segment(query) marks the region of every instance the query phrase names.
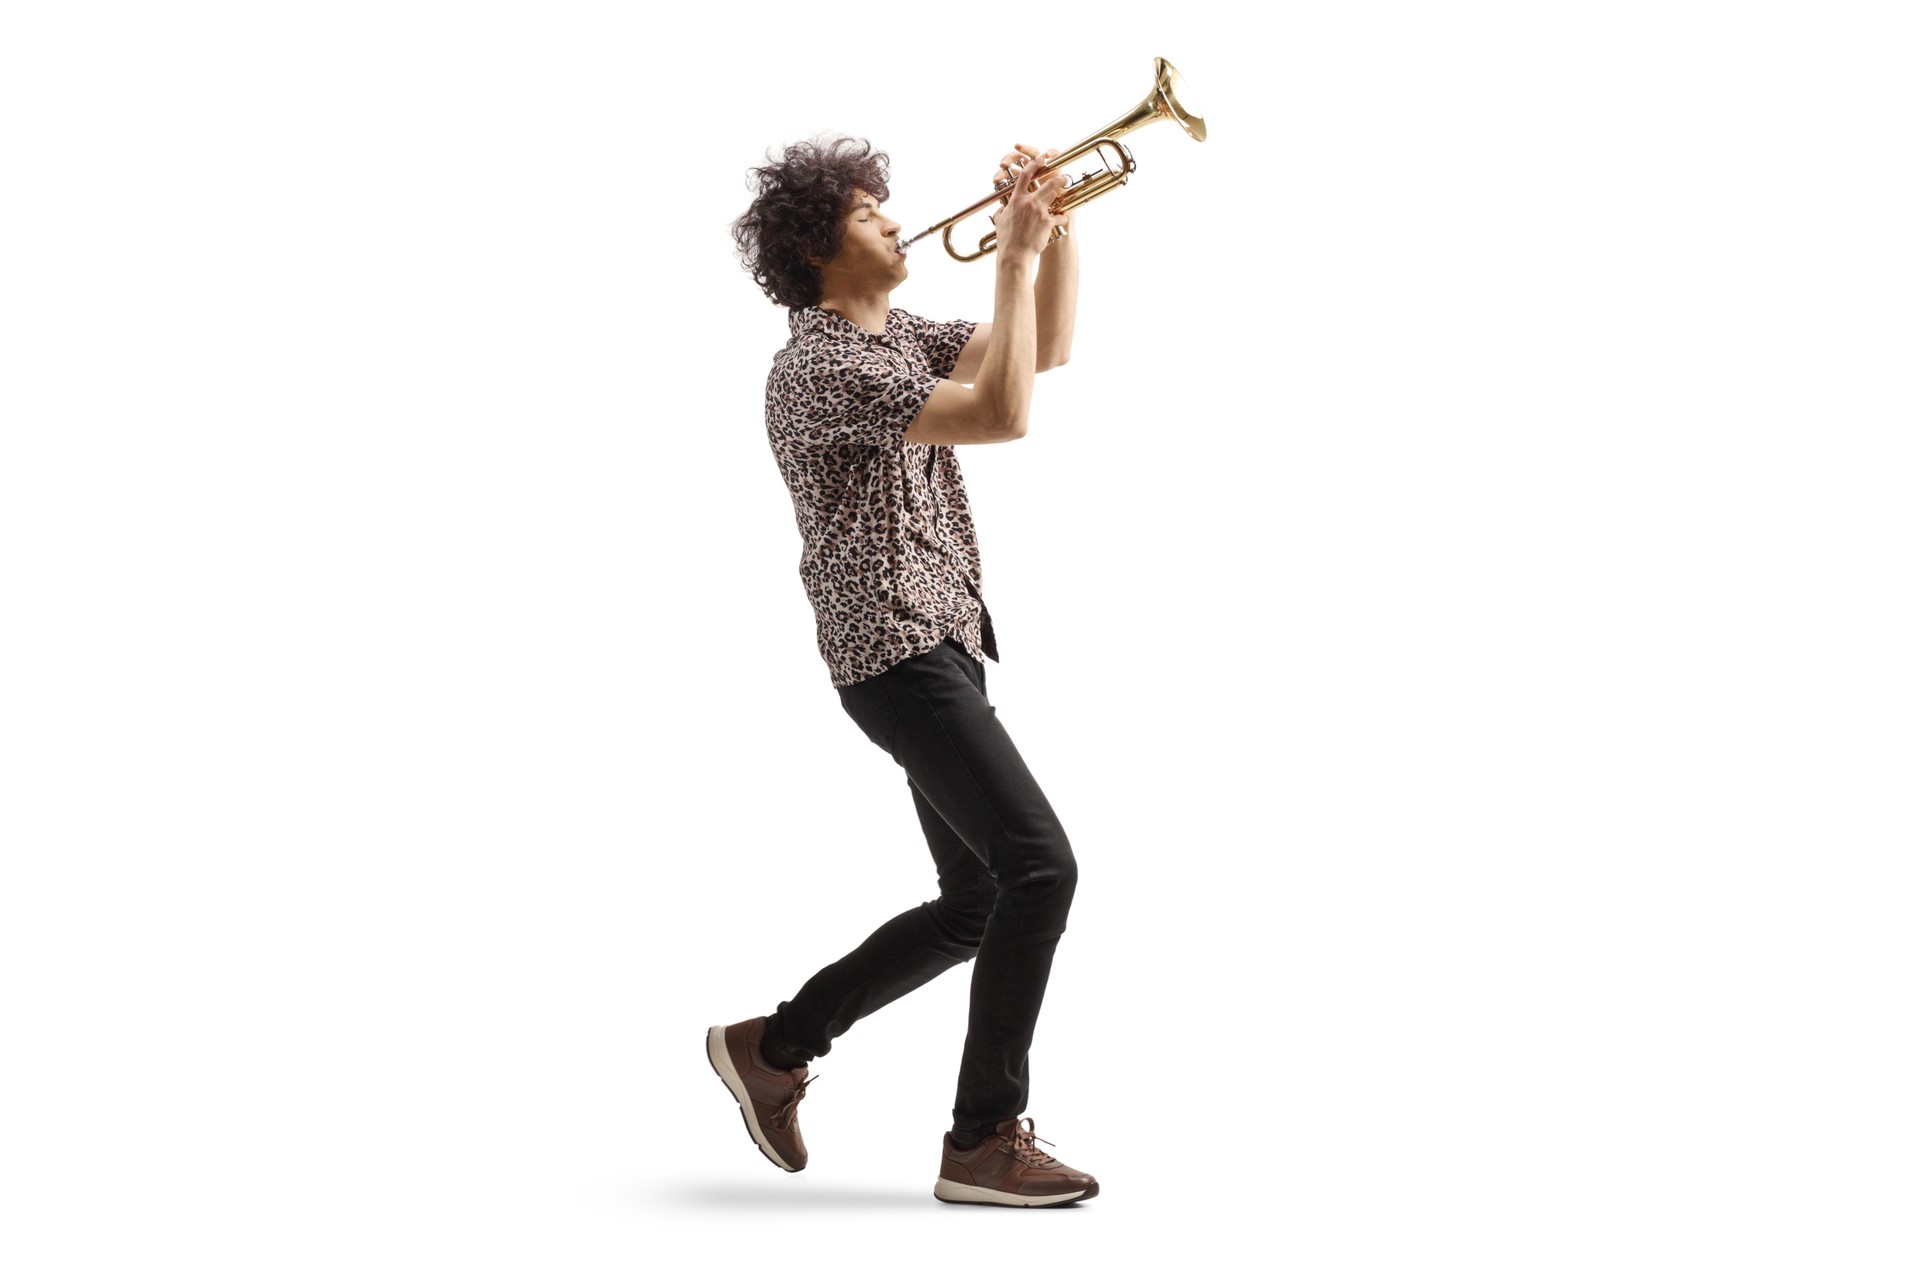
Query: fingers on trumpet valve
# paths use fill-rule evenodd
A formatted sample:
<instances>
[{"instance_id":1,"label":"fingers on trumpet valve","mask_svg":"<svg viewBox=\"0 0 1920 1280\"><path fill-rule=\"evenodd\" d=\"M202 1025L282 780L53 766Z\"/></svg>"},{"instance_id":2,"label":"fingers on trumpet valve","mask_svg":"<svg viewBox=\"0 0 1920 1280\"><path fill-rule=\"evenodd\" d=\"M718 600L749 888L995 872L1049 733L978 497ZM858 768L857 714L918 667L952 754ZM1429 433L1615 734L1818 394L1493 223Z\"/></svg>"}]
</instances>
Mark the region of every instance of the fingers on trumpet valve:
<instances>
[{"instance_id":1,"label":"fingers on trumpet valve","mask_svg":"<svg viewBox=\"0 0 1920 1280\"><path fill-rule=\"evenodd\" d=\"M1016 143L1013 150L1005 154L1000 162L1003 170L1023 169L1036 159L1045 160L1034 148L1026 144ZM1057 154L1057 150L1048 154Z\"/></svg>"},{"instance_id":2,"label":"fingers on trumpet valve","mask_svg":"<svg viewBox=\"0 0 1920 1280\"><path fill-rule=\"evenodd\" d=\"M996 188L1005 187L1000 197L1002 206L1010 199L1016 175L1026 172L1045 163L1061 153L1058 148L1051 148L1044 152L1038 152L1026 144L1016 143L1014 152L1006 153L995 172L993 181ZM1066 175L1056 170L1044 181L1059 177L1063 186L1067 183ZM1040 184L1036 183L1030 189L1037 189Z\"/></svg>"},{"instance_id":3,"label":"fingers on trumpet valve","mask_svg":"<svg viewBox=\"0 0 1920 1280\"><path fill-rule=\"evenodd\" d=\"M993 180L996 187L1005 186L1011 189L1013 178L1024 166L1025 160L1016 152L1004 155L994 174ZM1003 200L1007 197L1003 195Z\"/></svg>"}]
</instances>

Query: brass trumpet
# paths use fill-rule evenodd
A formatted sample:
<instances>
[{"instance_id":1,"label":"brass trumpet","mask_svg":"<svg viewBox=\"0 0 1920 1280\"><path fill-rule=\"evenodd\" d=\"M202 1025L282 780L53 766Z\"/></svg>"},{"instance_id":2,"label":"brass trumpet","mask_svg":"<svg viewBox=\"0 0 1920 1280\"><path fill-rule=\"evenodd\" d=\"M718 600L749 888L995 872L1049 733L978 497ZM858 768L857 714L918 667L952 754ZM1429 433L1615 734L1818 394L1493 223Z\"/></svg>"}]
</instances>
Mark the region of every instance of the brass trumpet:
<instances>
[{"instance_id":1,"label":"brass trumpet","mask_svg":"<svg viewBox=\"0 0 1920 1280\"><path fill-rule=\"evenodd\" d=\"M1195 141L1205 141L1206 127L1203 118L1179 100L1180 75L1165 58L1155 58L1155 86L1140 103L1124 115L1042 165L1026 168L1004 183L996 185L994 192L958 213L899 243L902 249L935 232L944 230L943 241L950 256L963 263L979 260L997 249L997 231L991 231L980 240L978 252L963 255L953 244L954 226L992 203L1006 198L1017 182L1037 180L1092 152L1103 167L1070 179L1051 209L1059 215L1125 184L1136 167L1131 152L1116 139L1132 130L1162 119L1172 119ZM1054 227L1053 241L1067 234L1065 226ZM1110 148L1117 160L1107 159Z\"/></svg>"}]
</instances>

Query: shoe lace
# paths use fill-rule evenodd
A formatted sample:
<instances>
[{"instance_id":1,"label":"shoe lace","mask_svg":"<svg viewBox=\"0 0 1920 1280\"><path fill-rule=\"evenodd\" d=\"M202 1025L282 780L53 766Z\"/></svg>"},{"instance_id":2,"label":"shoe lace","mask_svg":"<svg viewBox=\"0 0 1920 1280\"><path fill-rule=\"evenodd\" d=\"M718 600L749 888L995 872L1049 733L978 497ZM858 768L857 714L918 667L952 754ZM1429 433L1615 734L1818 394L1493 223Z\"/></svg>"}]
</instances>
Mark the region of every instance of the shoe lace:
<instances>
[{"instance_id":1,"label":"shoe lace","mask_svg":"<svg viewBox=\"0 0 1920 1280\"><path fill-rule=\"evenodd\" d=\"M1056 1145L1045 1139L1038 1138L1034 1131L1033 1120L1029 1117L1019 1120L1010 1136L1015 1157L1034 1167L1044 1168L1059 1162L1054 1157L1038 1151L1034 1145L1035 1141Z\"/></svg>"},{"instance_id":2,"label":"shoe lace","mask_svg":"<svg viewBox=\"0 0 1920 1280\"><path fill-rule=\"evenodd\" d=\"M773 1114L770 1120L774 1127L783 1131L789 1129L795 1121L798 1103L805 1097L807 1086L819 1077L809 1075L797 1086L791 1096Z\"/></svg>"}]
</instances>

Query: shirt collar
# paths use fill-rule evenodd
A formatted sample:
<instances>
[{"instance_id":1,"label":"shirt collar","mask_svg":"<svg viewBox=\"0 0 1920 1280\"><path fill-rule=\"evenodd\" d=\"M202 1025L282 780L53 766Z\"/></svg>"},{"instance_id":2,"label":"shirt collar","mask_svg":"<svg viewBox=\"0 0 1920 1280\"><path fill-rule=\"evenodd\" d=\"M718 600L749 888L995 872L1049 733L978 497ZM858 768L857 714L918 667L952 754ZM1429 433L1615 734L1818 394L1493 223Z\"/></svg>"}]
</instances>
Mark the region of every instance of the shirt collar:
<instances>
[{"instance_id":1,"label":"shirt collar","mask_svg":"<svg viewBox=\"0 0 1920 1280\"><path fill-rule=\"evenodd\" d=\"M874 340L881 340L890 336L895 326L895 309L889 308L885 332L880 334L871 333L852 321L815 305L790 309L790 333L795 336L808 332L816 331L846 337L862 337Z\"/></svg>"}]
</instances>

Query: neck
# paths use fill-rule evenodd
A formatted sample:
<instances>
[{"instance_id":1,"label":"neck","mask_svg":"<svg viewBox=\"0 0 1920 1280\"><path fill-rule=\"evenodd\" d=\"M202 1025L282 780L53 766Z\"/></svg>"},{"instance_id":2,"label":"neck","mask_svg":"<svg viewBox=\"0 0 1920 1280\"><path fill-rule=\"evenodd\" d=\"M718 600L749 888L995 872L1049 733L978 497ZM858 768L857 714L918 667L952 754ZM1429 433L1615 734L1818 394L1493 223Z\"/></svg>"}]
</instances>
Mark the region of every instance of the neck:
<instances>
[{"instance_id":1,"label":"neck","mask_svg":"<svg viewBox=\"0 0 1920 1280\"><path fill-rule=\"evenodd\" d=\"M819 304L822 309L843 317L871 333L884 333L890 308L890 291L884 289L865 292L825 291Z\"/></svg>"}]
</instances>

